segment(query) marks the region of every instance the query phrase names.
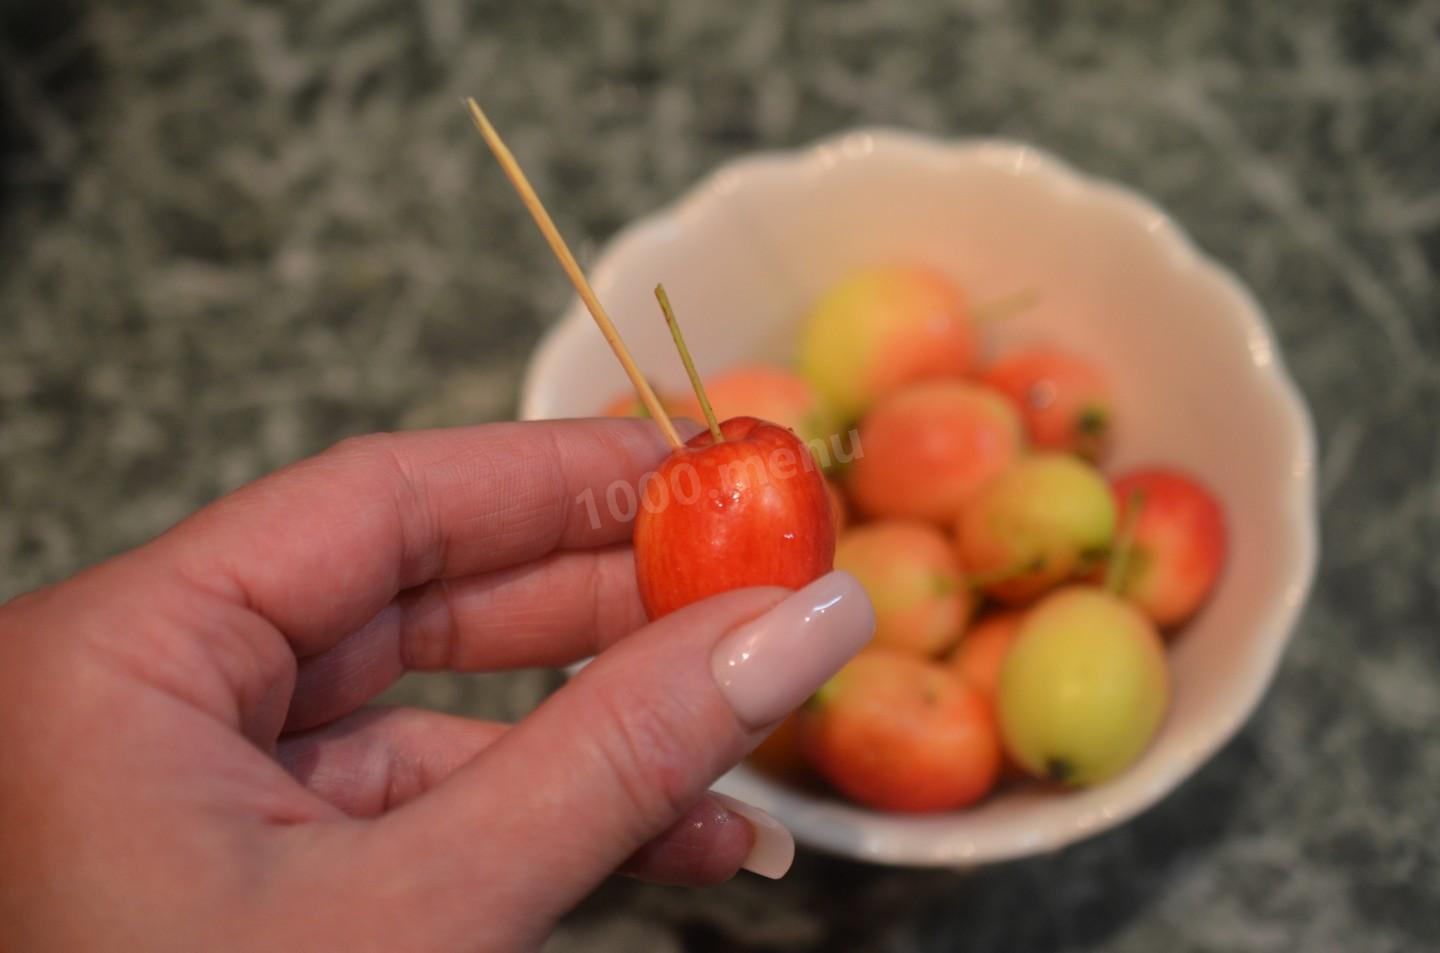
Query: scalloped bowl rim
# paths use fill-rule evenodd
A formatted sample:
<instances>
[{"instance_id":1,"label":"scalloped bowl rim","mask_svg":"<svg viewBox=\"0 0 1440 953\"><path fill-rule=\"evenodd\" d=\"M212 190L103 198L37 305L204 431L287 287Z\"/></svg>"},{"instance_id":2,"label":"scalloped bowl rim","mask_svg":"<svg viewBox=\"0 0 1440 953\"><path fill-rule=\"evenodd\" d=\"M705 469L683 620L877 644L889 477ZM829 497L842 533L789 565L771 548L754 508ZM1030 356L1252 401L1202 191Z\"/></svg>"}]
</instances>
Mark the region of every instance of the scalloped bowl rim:
<instances>
[{"instance_id":1,"label":"scalloped bowl rim","mask_svg":"<svg viewBox=\"0 0 1440 953\"><path fill-rule=\"evenodd\" d=\"M715 787L775 814L806 846L866 861L899 865L964 867L1056 850L1126 821L1154 804L1186 779L1238 732L1262 699L1299 618L1314 577L1319 554L1315 484L1316 440L1308 409L1256 300L1232 272L1199 250L1182 228L1155 204L1128 187L1086 174L1035 146L999 138L942 139L885 127L866 127L835 134L798 149L751 153L719 166L678 199L626 226L604 245L590 270L593 285L601 289L635 252L680 218L690 222L706 213L709 206L729 200L757 172L781 171L814 175L817 157L829 164L855 156L912 151L928 160L994 164L1044 182L1051 189L1088 191L1141 224L1172 260L1222 291L1240 341L1267 359L1248 364L1270 398L1283 408L1292 445L1284 524L1295 546L1282 591L1256 625L1256 654L1233 689L1234 701L1198 742L1151 767L1146 783L1125 785L1125 774L1095 789L1124 794L1105 806L1062 821L1036 825L1011 838L946 838L947 815L889 815L787 789L743 765L723 777ZM561 320L551 327L532 358L523 387L522 416L527 419L551 417L545 382L553 375L566 329L591 320L577 299L572 300ZM932 835L921 850L910 837L903 845L883 833L889 824L922 824ZM877 830L856 840L832 837L836 818L851 826L873 824Z\"/></svg>"}]
</instances>

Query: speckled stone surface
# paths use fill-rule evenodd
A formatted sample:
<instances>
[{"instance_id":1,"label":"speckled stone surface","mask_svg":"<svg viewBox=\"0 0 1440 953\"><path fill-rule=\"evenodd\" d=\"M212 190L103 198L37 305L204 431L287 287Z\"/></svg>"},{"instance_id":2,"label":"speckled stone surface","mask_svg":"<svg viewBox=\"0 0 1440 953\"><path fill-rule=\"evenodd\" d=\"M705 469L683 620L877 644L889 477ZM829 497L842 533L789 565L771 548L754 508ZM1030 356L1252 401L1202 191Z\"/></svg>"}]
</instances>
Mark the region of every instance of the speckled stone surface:
<instances>
[{"instance_id":1,"label":"speckled stone surface","mask_svg":"<svg viewBox=\"0 0 1440 953\"><path fill-rule=\"evenodd\" d=\"M331 0L323 4L6 0L0 29L0 599L140 542L216 495L347 435L375 429L499 419L512 414L525 357L570 292L457 107L463 93L480 93L572 237L586 247L675 196L717 163L753 148L797 145L857 122L1027 139L1151 195L1256 290L1318 420L1325 555L1314 598L1272 693L1245 731L1182 789L1136 822L1057 855L961 875L872 869L808 856L778 885L747 877L708 892L614 883L565 922L553 951L1390 951L1435 949L1440 923L1440 3L896 3L465 3L460 0ZM465 713L518 716L555 684L552 674L406 680L393 697Z\"/></svg>"}]
</instances>

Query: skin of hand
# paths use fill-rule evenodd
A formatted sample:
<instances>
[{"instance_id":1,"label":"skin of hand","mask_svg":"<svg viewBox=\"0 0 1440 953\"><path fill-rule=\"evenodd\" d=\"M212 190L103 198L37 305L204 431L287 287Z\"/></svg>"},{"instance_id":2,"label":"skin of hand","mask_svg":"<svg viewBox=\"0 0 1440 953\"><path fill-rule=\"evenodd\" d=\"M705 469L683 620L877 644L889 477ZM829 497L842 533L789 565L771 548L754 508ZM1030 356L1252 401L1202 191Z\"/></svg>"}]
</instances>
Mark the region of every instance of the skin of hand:
<instances>
[{"instance_id":1,"label":"skin of hand","mask_svg":"<svg viewBox=\"0 0 1440 953\"><path fill-rule=\"evenodd\" d=\"M578 495L640 480L667 452L651 422L615 420L510 424L355 438L226 496L144 546L0 607L0 945L8 952L306 950L510 951L536 948L566 911L616 870L671 883L704 884L725 880L745 865L777 877L789 863L790 836L761 813L706 790L869 639L874 614L854 579L836 572L801 590L735 590L646 625L633 574L629 523L601 508L595 523ZM417 710L364 707L406 670L476 671L565 664L594 654L597 659L513 727Z\"/></svg>"}]
</instances>

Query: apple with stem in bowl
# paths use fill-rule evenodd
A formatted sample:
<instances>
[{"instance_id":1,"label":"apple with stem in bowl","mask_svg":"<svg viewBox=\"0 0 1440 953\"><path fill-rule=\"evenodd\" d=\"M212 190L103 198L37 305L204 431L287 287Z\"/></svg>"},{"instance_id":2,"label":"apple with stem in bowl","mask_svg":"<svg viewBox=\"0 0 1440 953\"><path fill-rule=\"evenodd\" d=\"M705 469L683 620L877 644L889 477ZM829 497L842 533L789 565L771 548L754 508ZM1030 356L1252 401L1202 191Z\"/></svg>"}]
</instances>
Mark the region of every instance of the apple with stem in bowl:
<instances>
[{"instance_id":1,"label":"apple with stem in bowl","mask_svg":"<svg viewBox=\"0 0 1440 953\"><path fill-rule=\"evenodd\" d=\"M1161 627L1174 627L1194 614L1212 591L1223 566L1227 544L1223 510L1214 495L1196 479L1172 469L1148 468L1123 474L1113 482L1114 498L1123 518L1134 514L1134 541L1118 568L1117 593L1132 602Z\"/></svg>"}]
</instances>

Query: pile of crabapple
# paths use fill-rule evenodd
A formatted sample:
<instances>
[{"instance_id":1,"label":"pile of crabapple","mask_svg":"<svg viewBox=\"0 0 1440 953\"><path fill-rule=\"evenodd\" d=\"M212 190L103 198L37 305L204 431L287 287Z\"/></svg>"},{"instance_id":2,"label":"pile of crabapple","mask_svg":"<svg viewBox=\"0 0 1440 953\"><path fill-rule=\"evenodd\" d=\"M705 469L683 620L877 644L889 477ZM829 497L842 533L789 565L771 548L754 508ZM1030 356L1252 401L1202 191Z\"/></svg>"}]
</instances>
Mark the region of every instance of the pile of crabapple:
<instances>
[{"instance_id":1,"label":"pile of crabapple","mask_svg":"<svg viewBox=\"0 0 1440 953\"><path fill-rule=\"evenodd\" d=\"M791 784L826 786L858 804L885 811L949 811L979 802L1000 783L1084 787L1115 777L1144 753L1165 718L1172 687L1166 646L1208 599L1222 570L1227 544L1223 511L1214 494L1195 477L1159 465L1116 474L1102 471L1118 419L1105 373L1093 358L1052 346L1029 346L980 365L979 325L961 288L935 269L883 265L852 273L824 293L803 319L794 369L757 363L729 369L704 379L713 415L688 397L660 395L667 412L699 418L761 418L809 449L825 478L794 483L796 499L777 502L814 542L797 554L769 553L765 532L746 540L746 564L777 578L794 564L795 586L827 569L832 540L835 566L857 576L875 603L877 627L873 644L825 685L751 756L755 766ZM669 565L637 565L647 606L656 615L706 594L716 581L676 563L673 547L645 547L644 533L660 532L674 540L677 527L637 524L637 550L666 554ZM780 439L762 424L729 422L737 440ZM723 444L712 428L690 452L714 453ZM603 413L644 413L632 398L621 398ZM697 538L719 538L699 525L684 530ZM682 510L672 520L696 519Z\"/></svg>"}]
</instances>

